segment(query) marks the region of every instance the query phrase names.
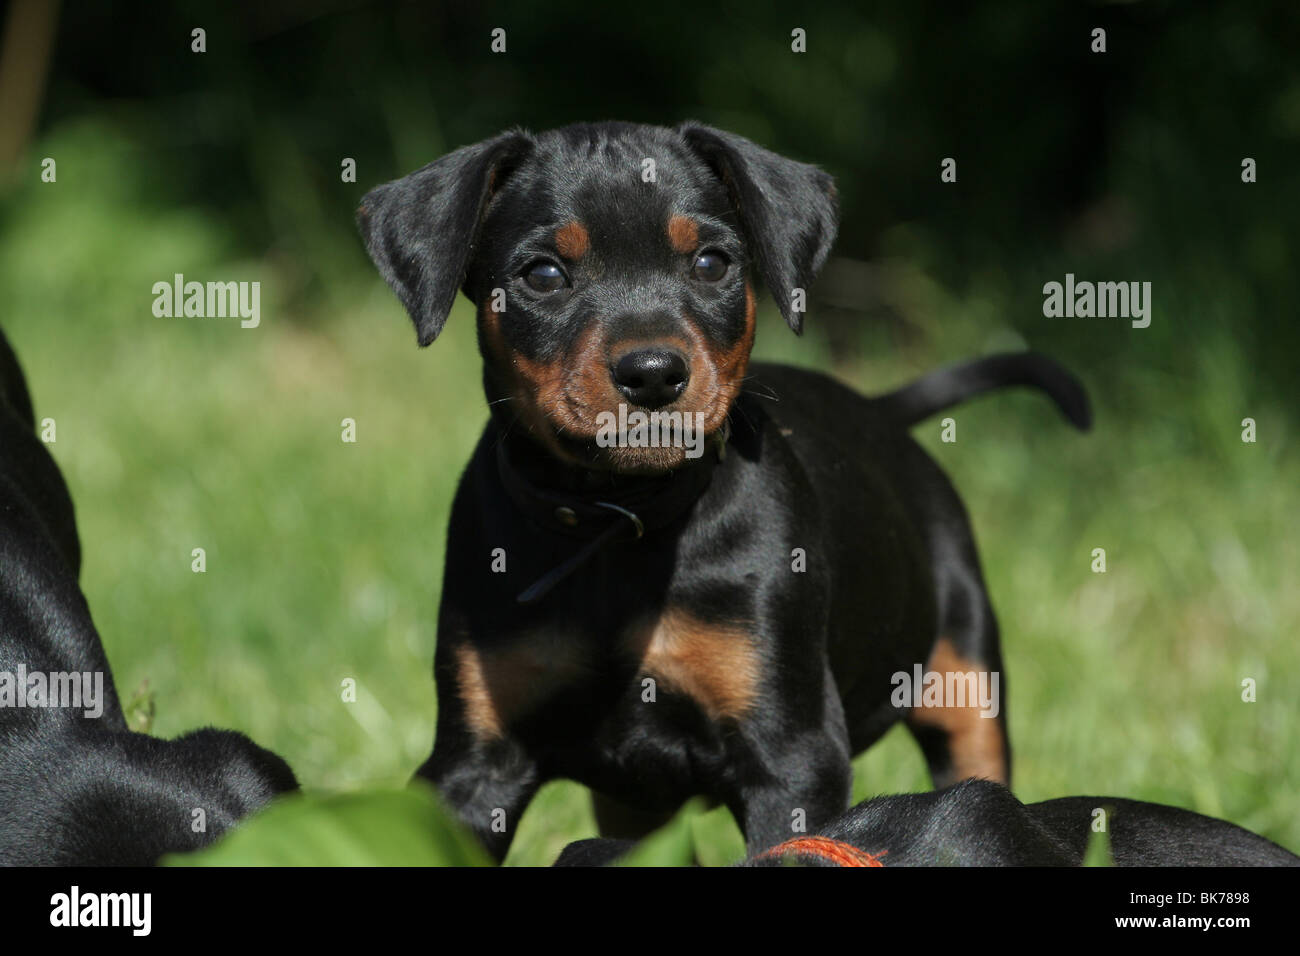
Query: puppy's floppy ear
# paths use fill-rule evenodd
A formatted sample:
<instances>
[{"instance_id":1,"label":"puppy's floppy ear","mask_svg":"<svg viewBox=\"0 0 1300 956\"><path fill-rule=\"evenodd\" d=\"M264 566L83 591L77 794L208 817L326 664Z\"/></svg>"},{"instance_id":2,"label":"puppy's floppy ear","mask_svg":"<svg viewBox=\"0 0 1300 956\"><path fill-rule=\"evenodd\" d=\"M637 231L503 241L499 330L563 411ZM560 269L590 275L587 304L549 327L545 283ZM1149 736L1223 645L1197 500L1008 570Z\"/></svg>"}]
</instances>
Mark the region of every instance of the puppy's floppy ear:
<instances>
[{"instance_id":1,"label":"puppy's floppy ear","mask_svg":"<svg viewBox=\"0 0 1300 956\"><path fill-rule=\"evenodd\" d=\"M793 308L792 294L795 289L807 289L826 259L837 233L837 197L833 177L816 167L782 157L742 137L689 121L678 128L689 147L716 171L730 191L761 276L793 331L802 331L802 313Z\"/></svg>"},{"instance_id":2,"label":"puppy's floppy ear","mask_svg":"<svg viewBox=\"0 0 1300 956\"><path fill-rule=\"evenodd\" d=\"M457 150L400 179L376 187L365 196L356 216L368 253L383 276L405 306L415 324L421 346L427 345L439 335L465 276L486 204L502 173L522 156L530 141L525 133L513 130L483 142Z\"/></svg>"}]
</instances>

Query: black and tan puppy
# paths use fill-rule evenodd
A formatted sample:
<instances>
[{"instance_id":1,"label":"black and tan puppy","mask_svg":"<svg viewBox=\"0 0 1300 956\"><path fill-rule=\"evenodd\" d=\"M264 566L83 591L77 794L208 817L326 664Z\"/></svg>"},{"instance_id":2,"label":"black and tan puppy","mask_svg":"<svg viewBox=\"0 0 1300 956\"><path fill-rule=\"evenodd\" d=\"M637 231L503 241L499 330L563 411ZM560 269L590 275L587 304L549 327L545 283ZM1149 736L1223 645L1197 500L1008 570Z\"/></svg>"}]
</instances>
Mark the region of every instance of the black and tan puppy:
<instances>
[{"instance_id":1,"label":"black and tan puppy","mask_svg":"<svg viewBox=\"0 0 1300 956\"><path fill-rule=\"evenodd\" d=\"M6 339L0 333L0 865L150 865L162 855L205 846L279 792L296 789L295 777L285 762L238 733L206 728L169 741L129 732L98 633L78 584L80 551L72 503L55 461L35 433L32 405L21 372Z\"/></svg>"},{"instance_id":2,"label":"black and tan puppy","mask_svg":"<svg viewBox=\"0 0 1300 956\"><path fill-rule=\"evenodd\" d=\"M986 780L970 780L933 793L878 797L859 804L815 834L794 838L744 861L743 866L779 866L791 863L822 867L1005 866L1081 866L1094 830L1104 829L1115 866L1300 866L1300 858L1274 843L1234 824L1169 806L1111 797L1068 797L1025 806L1003 786ZM556 861L556 866L594 866L610 864L633 848L630 840L594 839L570 843Z\"/></svg>"},{"instance_id":3,"label":"black and tan puppy","mask_svg":"<svg viewBox=\"0 0 1300 956\"><path fill-rule=\"evenodd\" d=\"M1087 427L1083 389L1059 367L1034 355L999 356L934 374L894 395L868 400L820 374L749 362L760 279L797 332L807 288L827 256L836 232L835 190L828 174L716 129L601 123L536 134L515 131L457 151L366 196L358 216L369 254L409 311L423 345L437 337L460 288L476 306L490 421L461 482L450 522L435 668L439 699L436 747L422 770L499 857L505 853L519 816L544 780L568 776L594 788L603 833L644 831L696 792L727 803L756 850L782 841L796 818L824 825L849 805L850 759L903 717L918 734L937 784L975 776L1008 780L1009 756L1002 715L983 719L975 707L916 709L891 702L892 676L926 664L940 673L1000 671L997 632L962 504L943 474L906 432L920 418L991 388L1023 383L1045 389L1079 427Z\"/></svg>"}]
</instances>

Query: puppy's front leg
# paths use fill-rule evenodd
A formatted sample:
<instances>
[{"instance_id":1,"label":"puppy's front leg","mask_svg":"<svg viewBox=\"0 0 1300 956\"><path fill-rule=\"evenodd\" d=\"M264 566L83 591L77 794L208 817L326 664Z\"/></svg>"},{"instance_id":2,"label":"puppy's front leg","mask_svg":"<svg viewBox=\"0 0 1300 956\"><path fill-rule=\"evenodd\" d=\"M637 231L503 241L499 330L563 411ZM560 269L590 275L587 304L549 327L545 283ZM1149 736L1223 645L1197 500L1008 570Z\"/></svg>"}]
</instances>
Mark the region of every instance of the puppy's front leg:
<instances>
[{"instance_id":1,"label":"puppy's front leg","mask_svg":"<svg viewBox=\"0 0 1300 956\"><path fill-rule=\"evenodd\" d=\"M843 706L827 663L823 664L821 722L815 726L808 725L806 716L778 707L749 721L741 730L737 765L740 769L734 791L727 804L746 835L747 850L751 856L792 838L819 830L849 807L852 787L851 754Z\"/></svg>"},{"instance_id":2,"label":"puppy's front leg","mask_svg":"<svg viewBox=\"0 0 1300 956\"><path fill-rule=\"evenodd\" d=\"M830 736L801 735L796 745L766 759L750 778L742 780L735 797L727 803L745 833L747 850L751 856L798 836L814 833L846 810L851 797L851 767L847 750Z\"/></svg>"},{"instance_id":3,"label":"puppy's front leg","mask_svg":"<svg viewBox=\"0 0 1300 956\"><path fill-rule=\"evenodd\" d=\"M435 743L432 754L417 773L431 783L499 863L506 855L522 813L542 783L535 758L511 735L506 717L501 708L502 691L492 683L474 643L466 637L468 625L451 602L444 602L435 663L438 709Z\"/></svg>"},{"instance_id":4,"label":"puppy's front leg","mask_svg":"<svg viewBox=\"0 0 1300 956\"><path fill-rule=\"evenodd\" d=\"M443 799L473 832L497 862L501 862L508 851L520 818L541 783L535 763L516 742L504 737L482 743L455 726L454 715L445 722L440 713L438 732L433 753L416 774L434 785Z\"/></svg>"}]
</instances>

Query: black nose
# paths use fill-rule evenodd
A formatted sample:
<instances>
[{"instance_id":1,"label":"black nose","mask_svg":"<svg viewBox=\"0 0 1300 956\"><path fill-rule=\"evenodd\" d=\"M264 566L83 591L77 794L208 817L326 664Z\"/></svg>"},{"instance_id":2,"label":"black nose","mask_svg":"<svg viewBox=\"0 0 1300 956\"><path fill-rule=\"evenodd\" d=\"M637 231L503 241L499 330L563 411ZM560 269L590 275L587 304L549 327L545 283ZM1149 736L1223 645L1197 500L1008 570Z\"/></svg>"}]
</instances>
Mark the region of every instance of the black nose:
<instances>
[{"instance_id":1,"label":"black nose","mask_svg":"<svg viewBox=\"0 0 1300 956\"><path fill-rule=\"evenodd\" d=\"M671 403L683 392L689 379L688 367L684 358L676 352L665 349L644 349L624 355L612 368L613 381L621 393L627 397L632 404L646 408L654 409Z\"/></svg>"}]
</instances>

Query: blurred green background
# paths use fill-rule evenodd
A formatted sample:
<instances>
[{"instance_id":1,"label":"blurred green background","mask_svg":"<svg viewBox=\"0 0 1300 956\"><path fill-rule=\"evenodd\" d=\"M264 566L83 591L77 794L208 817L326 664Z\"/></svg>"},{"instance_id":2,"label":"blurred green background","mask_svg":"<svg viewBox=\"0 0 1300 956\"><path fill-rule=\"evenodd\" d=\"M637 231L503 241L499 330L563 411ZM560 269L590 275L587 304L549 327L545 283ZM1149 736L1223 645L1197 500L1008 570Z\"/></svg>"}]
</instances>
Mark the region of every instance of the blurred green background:
<instances>
[{"instance_id":1,"label":"blurred green background","mask_svg":"<svg viewBox=\"0 0 1300 956\"><path fill-rule=\"evenodd\" d=\"M1300 851L1300 561L1295 377L1300 239L1300 68L1296 5L1151 2L1061 5L1016 0L964 10L925 1L867 13L854 5L674 4L365 5L327 0L270 0L254 5L132 3L55 5L25 0L5 9L0 120L0 320L26 367L39 415L57 421L56 455L76 500L85 556L83 583L123 694L151 696L161 736L208 724L238 728L284 756L312 791L400 786L430 751L435 711L431 667L447 514L454 485L485 419L471 311L462 299L436 346L421 352L402 309L366 260L351 219L365 189L512 124L541 129L581 119L713 122L836 174L843 200L841 241L815 292L804 338L791 336L770 307L761 317L757 354L824 369L866 391L882 391L942 362L1028 345L1061 359L1087 382L1097 413L1092 434L1075 434L1041 398L1007 392L960 409L957 444L939 443L937 421L916 432L953 478L969 507L1004 636L1016 793L1026 801L1087 792L1157 800L1228 818ZM234 319L154 318L152 286L178 273L195 280L261 280L262 327L244 331ZM1139 331L1120 319L1044 319L1042 285L1065 277L1153 283L1152 325ZM595 827L581 786L552 783L530 808L509 860L540 864ZM858 761L856 797L928 788L923 761L899 729ZM741 846L725 810L696 826L703 859L725 863ZM942 158L958 160L958 182L940 183ZM1241 182L1242 158L1257 160L1258 183ZM357 443L340 441L341 419L357 420ZM1092 28L1107 30L1107 52L1090 52ZM790 52L793 28L807 30L807 53ZM190 571L194 547L207 549L207 573ZM191 52L192 28L206 29L207 53ZM343 158L357 160L357 183L340 181ZM1244 417L1257 421L1258 443L1241 442ZM1096 547L1107 549L1107 573L1089 571ZM506 29L506 53L489 51L494 27ZM44 158L57 161L57 182L40 181ZM1241 701L1244 678L1258 682L1257 702ZM358 683L356 704L340 699L345 678Z\"/></svg>"}]
</instances>

